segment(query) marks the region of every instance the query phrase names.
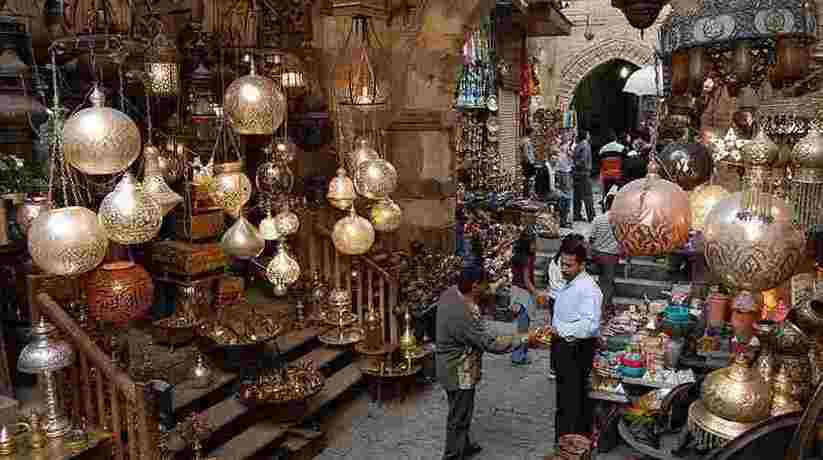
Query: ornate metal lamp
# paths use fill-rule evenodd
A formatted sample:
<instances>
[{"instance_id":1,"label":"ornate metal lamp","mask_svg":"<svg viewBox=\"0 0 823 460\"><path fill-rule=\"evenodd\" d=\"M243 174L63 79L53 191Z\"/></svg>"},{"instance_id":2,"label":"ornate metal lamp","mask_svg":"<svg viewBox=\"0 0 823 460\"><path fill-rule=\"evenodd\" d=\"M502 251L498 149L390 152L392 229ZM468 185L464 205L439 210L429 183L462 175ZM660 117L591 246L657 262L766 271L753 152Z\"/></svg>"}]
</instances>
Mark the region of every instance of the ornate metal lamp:
<instances>
[{"instance_id":1,"label":"ornate metal lamp","mask_svg":"<svg viewBox=\"0 0 823 460\"><path fill-rule=\"evenodd\" d=\"M230 256L242 259L250 259L259 256L263 251L265 247L265 242L260 233L245 217L241 215L230 228L226 231L221 239L220 245L223 251Z\"/></svg>"},{"instance_id":2,"label":"ornate metal lamp","mask_svg":"<svg viewBox=\"0 0 823 460\"><path fill-rule=\"evenodd\" d=\"M635 28L641 30L641 37L644 30L652 26L657 19L662 9L669 0L612 0L611 5L616 8L620 9L625 15L630 24Z\"/></svg>"},{"instance_id":3,"label":"ornate metal lamp","mask_svg":"<svg viewBox=\"0 0 823 460\"><path fill-rule=\"evenodd\" d=\"M807 135L797 142L792 152L792 160L794 172L790 181L790 200L795 208L795 217L801 227L807 231L823 225L823 133L820 126L823 113L819 113L818 120L812 123Z\"/></svg>"},{"instance_id":4,"label":"ornate metal lamp","mask_svg":"<svg viewBox=\"0 0 823 460\"><path fill-rule=\"evenodd\" d=\"M146 193L131 173L126 173L113 191L106 196L101 203L98 215L101 224L111 240L124 245L145 243L158 235L162 222L163 214L159 205L150 195Z\"/></svg>"},{"instance_id":5,"label":"ornate metal lamp","mask_svg":"<svg viewBox=\"0 0 823 460\"><path fill-rule=\"evenodd\" d=\"M268 78L257 74L253 57L249 57L251 66L249 75L237 79L227 88L224 98L224 110L232 127L236 133L246 135L270 135L281 125L286 114L286 99L274 81Z\"/></svg>"},{"instance_id":6,"label":"ornate metal lamp","mask_svg":"<svg viewBox=\"0 0 823 460\"><path fill-rule=\"evenodd\" d=\"M353 205L350 211L350 215L342 218L335 224L332 234L332 239L336 249L342 253L348 255L362 255L370 250L374 242L375 236L374 229L370 222L357 214Z\"/></svg>"},{"instance_id":7,"label":"ornate metal lamp","mask_svg":"<svg viewBox=\"0 0 823 460\"><path fill-rule=\"evenodd\" d=\"M333 87L336 104L347 106L363 110L373 109L385 105L389 101L390 89L388 67L389 61L383 48L370 26L369 17L361 15L357 15L352 18L351 29L344 45L338 54L338 60L335 66Z\"/></svg>"},{"instance_id":8,"label":"ornate metal lamp","mask_svg":"<svg viewBox=\"0 0 823 460\"><path fill-rule=\"evenodd\" d=\"M23 349L18 360L18 370L25 373L43 375L45 380L47 415L46 436L50 438L59 438L66 434L71 428L71 424L64 412L59 396L55 372L72 365L75 361L75 354L69 343L49 337L57 330L42 315L40 320L32 330L33 341Z\"/></svg>"},{"instance_id":9,"label":"ornate metal lamp","mask_svg":"<svg viewBox=\"0 0 823 460\"><path fill-rule=\"evenodd\" d=\"M173 96L178 94L179 88L179 66L177 62L177 48L162 30L152 39L151 45L146 53L145 71L147 76L146 88L149 93L158 96Z\"/></svg>"},{"instance_id":10,"label":"ornate metal lamp","mask_svg":"<svg viewBox=\"0 0 823 460\"><path fill-rule=\"evenodd\" d=\"M269 263L266 268L266 277L275 287L276 294L279 289L277 288L287 287L296 282L300 276L300 267L298 263L288 252L288 248L285 242L281 240L279 246L278 252Z\"/></svg>"},{"instance_id":11,"label":"ornate metal lamp","mask_svg":"<svg viewBox=\"0 0 823 460\"><path fill-rule=\"evenodd\" d=\"M330 204L335 207L342 210L347 210L352 207L356 198L355 186L352 180L348 177L344 168L337 169L337 176L331 180L329 186L327 194L327 198Z\"/></svg>"},{"instance_id":12,"label":"ornate metal lamp","mask_svg":"<svg viewBox=\"0 0 823 460\"><path fill-rule=\"evenodd\" d=\"M41 212L33 221L29 230L28 248L35 264L46 272L57 275L77 275L90 271L102 262L108 247L108 239L96 213L84 207L70 206Z\"/></svg>"}]
</instances>

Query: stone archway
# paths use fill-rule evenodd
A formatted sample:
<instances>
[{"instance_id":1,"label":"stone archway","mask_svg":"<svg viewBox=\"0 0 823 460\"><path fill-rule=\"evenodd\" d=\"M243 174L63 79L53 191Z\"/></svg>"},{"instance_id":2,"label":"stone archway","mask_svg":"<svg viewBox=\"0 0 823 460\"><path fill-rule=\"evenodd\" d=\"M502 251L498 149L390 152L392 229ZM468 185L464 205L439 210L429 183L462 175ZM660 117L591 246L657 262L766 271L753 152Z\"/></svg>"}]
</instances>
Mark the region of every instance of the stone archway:
<instances>
[{"instance_id":1,"label":"stone archway","mask_svg":"<svg viewBox=\"0 0 823 460\"><path fill-rule=\"evenodd\" d=\"M602 40L578 53L565 65L560 74L560 82L558 90L558 102L560 107L568 108L578 84L597 66L614 59L622 59L640 67L654 63L654 50L649 46L639 41L622 38L610 38Z\"/></svg>"}]
</instances>

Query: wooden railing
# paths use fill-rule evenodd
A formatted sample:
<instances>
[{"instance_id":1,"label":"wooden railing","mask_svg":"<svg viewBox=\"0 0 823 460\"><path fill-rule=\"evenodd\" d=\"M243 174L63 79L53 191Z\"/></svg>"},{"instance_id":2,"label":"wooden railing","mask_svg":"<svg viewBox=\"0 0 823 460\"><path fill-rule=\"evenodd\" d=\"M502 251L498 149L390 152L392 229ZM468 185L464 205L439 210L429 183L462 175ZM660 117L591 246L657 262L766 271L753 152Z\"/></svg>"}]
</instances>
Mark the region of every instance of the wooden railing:
<instances>
[{"instance_id":1,"label":"wooden railing","mask_svg":"<svg viewBox=\"0 0 823 460\"><path fill-rule=\"evenodd\" d=\"M70 342L77 355L76 364L64 370L60 398L69 409L68 417L73 420L86 420L88 426L112 433L114 459L149 460L159 458L157 444L157 420L150 409L145 385L132 381L128 375L114 364L109 356L105 354L70 316L47 294L38 294L32 304L32 318L35 322L43 314L57 328L63 338Z\"/></svg>"},{"instance_id":2,"label":"wooden railing","mask_svg":"<svg viewBox=\"0 0 823 460\"><path fill-rule=\"evenodd\" d=\"M330 288L341 287L349 290L352 296L352 310L362 321L369 309L374 308L384 326L384 340L397 345L400 333L400 321L395 312L399 292L397 276L390 273L373 260L366 256L349 256L339 253L334 246L331 238L334 216L321 210L315 212L304 221L304 230L300 235L302 252L299 256L304 270L308 273L318 269L327 281Z\"/></svg>"}]
</instances>

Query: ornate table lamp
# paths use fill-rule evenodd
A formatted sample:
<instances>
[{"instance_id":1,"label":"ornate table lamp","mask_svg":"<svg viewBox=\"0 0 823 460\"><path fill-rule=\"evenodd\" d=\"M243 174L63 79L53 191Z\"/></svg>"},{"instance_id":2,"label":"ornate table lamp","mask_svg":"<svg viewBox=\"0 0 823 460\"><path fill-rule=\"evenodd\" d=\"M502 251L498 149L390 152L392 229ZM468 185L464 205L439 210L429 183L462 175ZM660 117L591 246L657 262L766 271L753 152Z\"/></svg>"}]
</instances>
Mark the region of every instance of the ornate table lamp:
<instances>
[{"instance_id":1,"label":"ornate table lamp","mask_svg":"<svg viewBox=\"0 0 823 460\"><path fill-rule=\"evenodd\" d=\"M63 412L62 404L59 399L56 380L54 373L73 364L75 360L75 353L68 342L50 337L57 329L41 316L39 323L33 327L32 332L33 340L21 352L18 362L18 370L31 374L41 374L45 377L47 415L46 436L50 438L63 437L71 428L71 424Z\"/></svg>"}]
</instances>

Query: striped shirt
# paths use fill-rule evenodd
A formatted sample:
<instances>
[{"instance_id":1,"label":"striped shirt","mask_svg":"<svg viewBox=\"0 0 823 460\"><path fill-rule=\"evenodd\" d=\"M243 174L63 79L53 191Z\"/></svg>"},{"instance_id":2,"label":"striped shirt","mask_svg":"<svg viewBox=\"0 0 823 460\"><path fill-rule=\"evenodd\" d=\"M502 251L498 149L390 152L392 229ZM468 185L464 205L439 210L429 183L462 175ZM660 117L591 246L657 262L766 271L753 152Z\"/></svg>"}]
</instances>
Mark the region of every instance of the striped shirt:
<instances>
[{"instance_id":1,"label":"striped shirt","mask_svg":"<svg viewBox=\"0 0 823 460\"><path fill-rule=\"evenodd\" d=\"M619 246L608 218L609 212L596 216L593 223L590 239L593 251L614 255L620 255Z\"/></svg>"}]
</instances>

